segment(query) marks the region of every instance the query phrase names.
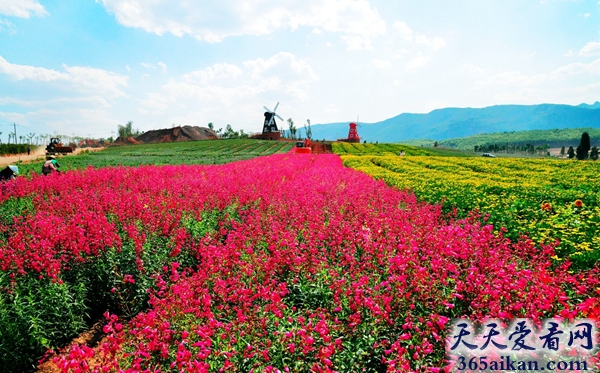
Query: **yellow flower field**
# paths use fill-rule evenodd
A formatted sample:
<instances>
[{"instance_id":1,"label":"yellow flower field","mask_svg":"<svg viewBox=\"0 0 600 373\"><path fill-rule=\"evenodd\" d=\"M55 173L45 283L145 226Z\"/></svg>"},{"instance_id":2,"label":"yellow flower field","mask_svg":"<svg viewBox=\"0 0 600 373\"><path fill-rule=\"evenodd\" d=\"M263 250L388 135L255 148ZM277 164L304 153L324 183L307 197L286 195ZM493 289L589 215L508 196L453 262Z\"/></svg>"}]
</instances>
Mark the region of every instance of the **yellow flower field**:
<instances>
[{"instance_id":1,"label":"yellow flower field","mask_svg":"<svg viewBox=\"0 0 600 373\"><path fill-rule=\"evenodd\" d=\"M433 203L442 203L446 212L455 212L460 217L466 217L473 211L478 211L485 220L495 226L498 232L505 226L505 235L513 239L526 235L537 244L553 243L558 240L556 261L568 256L573 262L573 269L591 268L600 258L600 181L597 177L600 173L600 163L588 161L584 162L562 160L523 158L498 158L435 156L427 150L407 146L384 144L334 144L334 152L341 154L345 165L364 172L399 188L412 190L422 200ZM397 156L401 148L407 156Z\"/></svg>"}]
</instances>

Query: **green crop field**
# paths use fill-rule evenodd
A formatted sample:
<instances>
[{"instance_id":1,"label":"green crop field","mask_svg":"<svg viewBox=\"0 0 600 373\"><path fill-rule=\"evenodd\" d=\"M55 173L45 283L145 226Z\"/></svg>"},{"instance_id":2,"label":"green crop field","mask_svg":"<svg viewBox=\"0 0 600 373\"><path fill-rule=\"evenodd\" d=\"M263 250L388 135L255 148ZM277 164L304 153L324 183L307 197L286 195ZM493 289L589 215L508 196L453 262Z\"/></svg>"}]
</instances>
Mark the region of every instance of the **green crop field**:
<instances>
[{"instance_id":1,"label":"green crop field","mask_svg":"<svg viewBox=\"0 0 600 373\"><path fill-rule=\"evenodd\" d=\"M293 142L281 142L247 139L234 139L230 140L211 140L187 142L113 146L103 150L86 152L73 156L57 157L62 171L85 168L89 166L96 167L153 165L198 164L220 164L278 153L288 152L293 146ZM39 173L41 169L41 162L18 164L21 174L27 174L31 171Z\"/></svg>"},{"instance_id":2,"label":"green crop field","mask_svg":"<svg viewBox=\"0 0 600 373\"><path fill-rule=\"evenodd\" d=\"M459 150L435 148L426 148L414 146L399 144L384 143L372 144L337 142L332 145L333 152L340 155L378 155L382 156L387 155L393 155L398 156L402 150L407 156L443 156L466 157L474 157L476 154Z\"/></svg>"}]
</instances>

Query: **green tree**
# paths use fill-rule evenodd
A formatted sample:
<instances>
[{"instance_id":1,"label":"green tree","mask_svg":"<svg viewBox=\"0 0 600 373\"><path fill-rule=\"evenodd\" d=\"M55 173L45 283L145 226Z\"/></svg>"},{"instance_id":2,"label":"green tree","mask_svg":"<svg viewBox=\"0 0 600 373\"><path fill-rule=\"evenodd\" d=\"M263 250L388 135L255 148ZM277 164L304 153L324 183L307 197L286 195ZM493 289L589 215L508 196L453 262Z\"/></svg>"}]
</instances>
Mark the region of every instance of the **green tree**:
<instances>
[{"instance_id":1,"label":"green tree","mask_svg":"<svg viewBox=\"0 0 600 373\"><path fill-rule=\"evenodd\" d=\"M564 144L561 148L560 154L562 158L563 156L564 158L565 152L565 148Z\"/></svg>"},{"instance_id":2,"label":"green tree","mask_svg":"<svg viewBox=\"0 0 600 373\"><path fill-rule=\"evenodd\" d=\"M214 130L214 124L211 122L208 123L208 127L210 130Z\"/></svg>"},{"instance_id":3,"label":"green tree","mask_svg":"<svg viewBox=\"0 0 600 373\"><path fill-rule=\"evenodd\" d=\"M226 127L225 131L221 137L227 139L233 139L238 137L239 136L237 132L233 130L232 126L229 124L227 124Z\"/></svg>"},{"instance_id":4,"label":"green tree","mask_svg":"<svg viewBox=\"0 0 600 373\"><path fill-rule=\"evenodd\" d=\"M572 159L570 158L574 158L575 154L575 152L572 146L570 146L567 152L567 158Z\"/></svg>"},{"instance_id":5,"label":"green tree","mask_svg":"<svg viewBox=\"0 0 600 373\"><path fill-rule=\"evenodd\" d=\"M140 130L134 130L133 127L133 121L129 121L124 125L118 125L118 131L119 137L125 138L128 137L134 137L140 134Z\"/></svg>"},{"instance_id":6,"label":"green tree","mask_svg":"<svg viewBox=\"0 0 600 373\"><path fill-rule=\"evenodd\" d=\"M222 128L215 132L218 132L216 133L221 135L219 136L224 139L230 139L247 138L250 136L243 131L244 130L237 131L233 130L232 126L229 124L227 124L226 128L224 133L221 134Z\"/></svg>"},{"instance_id":7,"label":"green tree","mask_svg":"<svg viewBox=\"0 0 600 373\"><path fill-rule=\"evenodd\" d=\"M294 122L292 118L288 118L287 120L291 139L295 139L296 137L297 128L295 127Z\"/></svg>"},{"instance_id":8,"label":"green tree","mask_svg":"<svg viewBox=\"0 0 600 373\"><path fill-rule=\"evenodd\" d=\"M588 158L588 153L591 147L589 134L586 132L584 132L581 137L580 143L576 151L576 156L578 160L584 160Z\"/></svg>"},{"instance_id":9,"label":"green tree","mask_svg":"<svg viewBox=\"0 0 600 373\"><path fill-rule=\"evenodd\" d=\"M305 133L306 131L306 136L309 140L312 139L312 134L311 123L310 119L307 119L307 124L304 125Z\"/></svg>"}]
</instances>

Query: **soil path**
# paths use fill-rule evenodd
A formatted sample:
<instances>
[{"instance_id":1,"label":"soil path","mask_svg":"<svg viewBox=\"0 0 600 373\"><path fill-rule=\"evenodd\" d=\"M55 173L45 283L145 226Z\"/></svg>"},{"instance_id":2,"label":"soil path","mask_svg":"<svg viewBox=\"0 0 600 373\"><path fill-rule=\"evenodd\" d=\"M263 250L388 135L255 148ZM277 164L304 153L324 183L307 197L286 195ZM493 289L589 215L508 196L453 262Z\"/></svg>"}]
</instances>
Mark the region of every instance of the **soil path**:
<instances>
[{"instance_id":1,"label":"soil path","mask_svg":"<svg viewBox=\"0 0 600 373\"><path fill-rule=\"evenodd\" d=\"M11 164L14 164L20 161L26 163L37 161L42 161L45 157L45 148L40 147L28 155L25 153L16 155L0 156L0 168ZM73 155L78 154L84 150L93 151L99 151L105 148L76 148L73 153L66 154L68 155Z\"/></svg>"},{"instance_id":2,"label":"soil path","mask_svg":"<svg viewBox=\"0 0 600 373\"><path fill-rule=\"evenodd\" d=\"M75 345L85 345L93 349L96 355L94 356L100 356L100 348L106 337L102 329L105 322L102 318L94 324L89 330L84 332L79 336L72 340L71 343L59 351L59 354L63 356L68 356L72 346ZM60 373L61 369L51 360L55 355L50 355L43 363L39 364L35 372L36 373ZM93 368L99 363L99 357L95 357L88 360L91 369Z\"/></svg>"}]
</instances>

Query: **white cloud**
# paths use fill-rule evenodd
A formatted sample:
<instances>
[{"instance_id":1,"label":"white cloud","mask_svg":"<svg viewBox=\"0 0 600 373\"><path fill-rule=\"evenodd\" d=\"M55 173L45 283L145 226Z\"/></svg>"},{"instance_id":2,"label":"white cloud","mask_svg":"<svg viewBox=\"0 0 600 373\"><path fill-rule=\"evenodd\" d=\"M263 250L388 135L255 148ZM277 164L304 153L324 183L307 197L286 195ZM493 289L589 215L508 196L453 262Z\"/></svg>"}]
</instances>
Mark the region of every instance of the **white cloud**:
<instances>
[{"instance_id":1,"label":"white cloud","mask_svg":"<svg viewBox=\"0 0 600 373\"><path fill-rule=\"evenodd\" d=\"M570 57L574 55L574 52L571 50L570 50L563 55L563 56L568 57Z\"/></svg>"},{"instance_id":2,"label":"white cloud","mask_svg":"<svg viewBox=\"0 0 600 373\"><path fill-rule=\"evenodd\" d=\"M120 88L128 86L128 77L104 70L90 67L68 66L62 65L69 77L68 80L80 91L84 90L89 92L106 94L115 97L126 95Z\"/></svg>"},{"instance_id":3,"label":"white cloud","mask_svg":"<svg viewBox=\"0 0 600 373\"><path fill-rule=\"evenodd\" d=\"M104 136L118 123L113 109L118 98L128 99L122 88L127 86L128 78L108 71L89 67L63 65L61 71L40 67L12 64L0 56L0 85L7 85L20 88L16 91L27 91L27 95L16 94L12 97L0 97L0 105L4 106L0 112L0 119L9 120L29 128L34 132L41 133L54 131L65 134Z\"/></svg>"},{"instance_id":4,"label":"white cloud","mask_svg":"<svg viewBox=\"0 0 600 373\"><path fill-rule=\"evenodd\" d=\"M37 16L43 16L48 15L47 11L44 8L37 0L0 0L0 15L11 16L22 18L30 18L32 15Z\"/></svg>"},{"instance_id":5,"label":"white cloud","mask_svg":"<svg viewBox=\"0 0 600 373\"><path fill-rule=\"evenodd\" d=\"M370 48L370 39L386 33L386 25L376 9L372 7L368 0L294 0L283 2L272 0L247 0L241 3L236 0L224 0L216 2L192 2L184 0L171 1L167 0L101 0L108 11L114 14L119 23L129 27L140 28L159 35L171 33L177 36L189 35L207 42L218 42L229 36L248 35L265 35L279 29L288 29L295 30L304 27L343 35L351 48Z\"/></svg>"},{"instance_id":6,"label":"white cloud","mask_svg":"<svg viewBox=\"0 0 600 373\"><path fill-rule=\"evenodd\" d=\"M474 76L478 77L482 76L485 72L486 71L482 68L481 67L470 64L465 64L461 67L470 74Z\"/></svg>"},{"instance_id":7,"label":"white cloud","mask_svg":"<svg viewBox=\"0 0 600 373\"><path fill-rule=\"evenodd\" d=\"M44 82L59 80L67 80L68 78L67 74L59 72L54 70L38 67L23 65L11 64L2 57L0 55L0 73L10 75L13 79L20 80L27 79L39 81L46 81Z\"/></svg>"},{"instance_id":8,"label":"white cloud","mask_svg":"<svg viewBox=\"0 0 600 373\"><path fill-rule=\"evenodd\" d=\"M541 71L536 74L530 75L517 71L507 71L496 73L475 81L471 91L480 97L488 97L489 102L493 104L538 104L542 102L572 104L578 104L582 102L593 102L597 100L600 84L598 80L600 73L600 57L590 63L571 63L547 72Z\"/></svg>"},{"instance_id":9,"label":"white cloud","mask_svg":"<svg viewBox=\"0 0 600 373\"><path fill-rule=\"evenodd\" d=\"M401 49L395 53L395 57L399 59L402 59L406 57L411 55L411 52L406 49Z\"/></svg>"},{"instance_id":10,"label":"white cloud","mask_svg":"<svg viewBox=\"0 0 600 373\"><path fill-rule=\"evenodd\" d=\"M330 103L324 108L324 112L329 115L336 115L340 113L340 111L337 105L332 103Z\"/></svg>"},{"instance_id":11,"label":"white cloud","mask_svg":"<svg viewBox=\"0 0 600 373\"><path fill-rule=\"evenodd\" d=\"M171 122L201 124L216 118L235 118L231 121L247 121L249 117L256 116L256 111L260 112L263 105L273 105L277 101L283 102L278 111L284 116L287 108L288 113L294 103L308 99L310 84L319 79L309 64L290 53L281 52L269 58L250 60L238 64L220 63L182 75L179 79L172 79L162 86L162 91L148 94L145 100L139 100L141 108L157 115L161 114L171 107L178 106L186 109L181 116L171 118Z\"/></svg>"},{"instance_id":12,"label":"white cloud","mask_svg":"<svg viewBox=\"0 0 600 373\"><path fill-rule=\"evenodd\" d=\"M578 52L579 56L595 56L600 55L600 42L589 42Z\"/></svg>"},{"instance_id":13,"label":"white cloud","mask_svg":"<svg viewBox=\"0 0 600 373\"><path fill-rule=\"evenodd\" d=\"M162 68L163 72L167 72L167 66L166 64L162 62L158 62L158 66Z\"/></svg>"},{"instance_id":14,"label":"white cloud","mask_svg":"<svg viewBox=\"0 0 600 373\"><path fill-rule=\"evenodd\" d=\"M24 107L36 107L51 106L56 109L60 109L69 108L76 104L79 107L93 107L108 108L110 105L104 98L100 97L60 97L52 99L40 100L26 100L9 97L0 97L0 105L14 105Z\"/></svg>"},{"instance_id":15,"label":"white cloud","mask_svg":"<svg viewBox=\"0 0 600 373\"><path fill-rule=\"evenodd\" d=\"M481 89L487 87L499 88L503 86L512 89L517 88L529 94L534 91L539 93L541 98L545 92L556 90L561 90L568 84L569 80L573 80L576 75L580 75L580 80L585 81L585 75L600 75L600 57L594 61L588 64L582 63L572 63L558 68L548 73L540 73L532 76L516 71L508 71L499 73L480 79L475 82L475 89Z\"/></svg>"},{"instance_id":16,"label":"white cloud","mask_svg":"<svg viewBox=\"0 0 600 373\"><path fill-rule=\"evenodd\" d=\"M7 20L0 19L0 32L7 31L8 31L8 33L12 34L16 33L16 29L14 24Z\"/></svg>"},{"instance_id":17,"label":"white cloud","mask_svg":"<svg viewBox=\"0 0 600 373\"><path fill-rule=\"evenodd\" d=\"M401 37L408 41L412 42L413 38L413 32L411 28L404 22L398 21L396 21L393 26L395 30L399 33Z\"/></svg>"},{"instance_id":18,"label":"white cloud","mask_svg":"<svg viewBox=\"0 0 600 373\"><path fill-rule=\"evenodd\" d=\"M174 102L167 97L163 95L156 93L149 93L146 98L138 101L145 107L153 111L158 114L164 110L168 109L168 107ZM139 108L138 111L148 112L149 111L143 108Z\"/></svg>"},{"instance_id":19,"label":"white cloud","mask_svg":"<svg viewBox=\"0 0 600 373\"><path fill-rule=\"evenodd\" d=\"M429 46L429 47L435 51L436 51L442 48L442 47L446 46L446 44L445 40L439 37L435 37L431 39L423 35L419 35L415 40L415 42Z\"/></svg>"},{"instance_id":20,"label":"white cloud","mask_svg":"<svg viewBox=\"0 0 600 373\"><path fill-rule=\"evenodd\" d=\"M61 108L57 109L50 107L42 107L35 110L24 113L16 112L0 112L0 118L26 127L37 133L41 133L55 131L61 134L71 135L72 134L83 136L103 137L107 135L112 129L116 129L117 119L115 119L109 109L98 107L86 107L72 106L68 108ZM82 128L82 123L86 124L86 128ZM43 122L43 126L38 125Z\"/></svg>"},{"instance_id":21,"label":"white cloud","mask_svg":"<svg viewBox=\"0 0 600 373\"><path fill-rule=\"evenodd\" d=\"M421 34L415 32L404 22L396 21L393 26L395 31L405 40L409 42L416 42L414 43L425 45L436 51L447 45L444 39L438 36L431 38Z\"/></svg>"},{"instance_id":22,"label":"white cloud","mask_svg":"<svg viewBox=\"0 0 600 373\"><path fill-rule=\"evenodd\" d=\"M407 69L414 69L425 66L431 59L431 57L422 55L423 54L420 54L406 65Z\"/></svg>"},{"instance_id":23,"label":"white cloud","mask_svg":"<svg viewBox=\"0 0 600 373\"><path fill-rule=\"evenodd\" d=\"M586 13L584 14L583 15L584 18L589 18L590 17L590 13Z\"/></svg>"},{"instance_id":24,"label":"white cloud","mask_svg":"<svg viewBox=\"0 0 600 373\"><path fill-rule=\"evenodd\" d=\"M507 86L524 83L529 77L526 75L519 72L513 71L507 71L490 76L477 81L477 84L481 86L488 86L505 85Z\"/></svg>"},{"instance_id":25,"label":"white cloud","mask_svg":"<svg viewBox=\"0 0 600 373\"><path fill-rule=\"evenodd\" d=\"M382 60L374 58L373 60L372 58L372 62L375 67L379 69L387 69L391 68L392 64L391 61L387 60Z\"/></svg>"},{"instance_id":26,"label":"white cloud","mask_svg":"<svg viewBox=\"0 0 600 373\"><path fill-rule=\"evenodd\" d=\"M143 63L143 61L140 65L145 68L148 69L154 69L157 67L153 65L148 63Z\"/></svg>"},{"instance_id":27,"label":"white cloud","mask_svg":"<svg viewBox=\"0 0 600 373\"><path fill-rule=\"evenodd\" d=\"M0 74L4 74L17 81L24 80L29 80L41 82L51 82L68 83L70 90L80 92L91 92L95 94L99 93L115 97L125 95L121 88L127 86L128 77L120 75L104 70L89 67L71 66L63 65L64 72L38 67L14 64L10 63L0 56Z\"/></svg>"},{"instance_id":28,"label":"white cloud","mask_svg":"<svg viewBox=\"0 0 600 373\"><path fill-rule=\"evenodd\" d=\"M371 45L370 38L360 35L345 35L341 37L346 43L349 50L369 50L373 49Z\"/></svg>"},{"instance_id":29,"label":"white cloud","mask_svg":"<svg viewBox=\"0 0 600 373\"><path fill-rule=\"evenodd\" d=\"M196 71L183 75L182 80L189 84L208 85L215 81L235 81L242 73L242 69L236 65L224 63L219 63L204 69Z\"/></svg>"},{"instance_id":30,"label":"white cloud","mask_svg":"<svg viewBox=\"0 0 600 373\"><path fill-rule=\"evenodd\" d=\"M600 75L600 58L595 60L588 64L580 63L572 63L568 65L563 66L551 72L549 76L556 77L562 77L580 74Z\"/></svg>"}]
</instances>

